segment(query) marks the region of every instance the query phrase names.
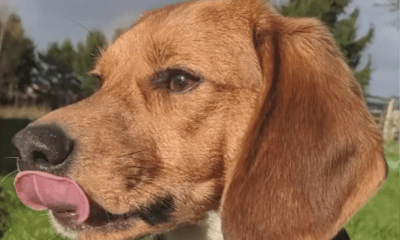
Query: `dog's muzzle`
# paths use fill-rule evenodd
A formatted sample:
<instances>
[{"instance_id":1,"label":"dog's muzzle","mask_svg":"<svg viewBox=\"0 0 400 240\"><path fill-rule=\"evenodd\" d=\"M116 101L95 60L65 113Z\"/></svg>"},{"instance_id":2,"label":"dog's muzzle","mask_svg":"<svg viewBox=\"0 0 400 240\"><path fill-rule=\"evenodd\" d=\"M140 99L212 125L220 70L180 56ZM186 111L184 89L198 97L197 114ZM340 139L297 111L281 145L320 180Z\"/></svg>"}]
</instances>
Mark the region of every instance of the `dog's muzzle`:
<instances>
[{"instance_id":1,"label":"dog's muzzle","mask_svg":"<svg viewBox=\"0 0 400 240\"><path fill-rule=\"evenodd\" d=\"M77 183L71 179L61 176L64 176L72 157L72 153L74 146L74 142L61 128L53 124L51 125L39 125L29 126L16 134L12 141L19 154L18 163L20 172L17 176L14 183L17 195L22 202L31 209L38 210L42 210L47 209L51 210L56 219L65 224L82 223L88 218L90 209L88 199L83 191Z\"/></svg>"}]
</instances>

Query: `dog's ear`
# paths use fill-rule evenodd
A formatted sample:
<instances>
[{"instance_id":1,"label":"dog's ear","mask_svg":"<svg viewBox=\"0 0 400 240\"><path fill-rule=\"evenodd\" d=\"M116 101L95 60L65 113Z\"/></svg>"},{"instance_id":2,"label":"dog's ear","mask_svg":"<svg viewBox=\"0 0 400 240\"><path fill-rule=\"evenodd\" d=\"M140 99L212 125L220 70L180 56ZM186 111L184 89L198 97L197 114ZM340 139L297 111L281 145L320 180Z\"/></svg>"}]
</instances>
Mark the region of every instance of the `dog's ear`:
<instances>
[{"instance_id":1,"label":"dog's ear","mask_svg":"<svg viewBox=\"0 0 400 240\"><path fill-rule=\"evenodd\" d=\"M254 44L259 57L264 80L264 86L259 103L244 139L242 149L237 157L235 165L228 173L220 210L225 239L236 240L249 239L253 240L266 239L280 240L295 239L332 239L355 212L366 203L373 195L386 178L387 168L383 153L381 137L372 118L365 105L360 88L353 75L352 70L348 67L328 30L315 19L296 19L284 17L276 13L269 6L264 6L264 12L254 24Z\"/></svg>"}]
</instances>

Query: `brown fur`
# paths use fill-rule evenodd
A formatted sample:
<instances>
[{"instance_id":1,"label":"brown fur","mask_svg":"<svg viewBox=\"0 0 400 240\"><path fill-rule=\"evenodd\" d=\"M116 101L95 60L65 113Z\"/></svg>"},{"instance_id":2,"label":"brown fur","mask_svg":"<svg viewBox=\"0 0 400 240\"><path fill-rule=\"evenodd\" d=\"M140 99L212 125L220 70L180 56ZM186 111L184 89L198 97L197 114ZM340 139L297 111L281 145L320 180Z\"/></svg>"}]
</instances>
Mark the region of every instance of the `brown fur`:
<instances>
[{"instance_id":1,"label":"brown fur","mask_svg":"<svg viewBox=\"0 0 400 240\"><path fill-rule=\"evenodd\" d=\"M34 124L57 123L76 141L75 155L66 175L76 180L92 200L110 213L123 214L153 203L160 197L169 196L173 197L174 209L168 222L151 225L140 219L134 219L126 226L110 226L94 227L87 223L79 233L80 239L123 239L161 232L174 227L198 222L207 211L220 208L225 239L331 239L353 214L368 200L385 178L386 169L380 136L363 102L358 85L327 30L317 20L284 18L268 5L252 0L205 0L178 4L148 13L104 51L95 69L104 81L100 90L88 99L53 112L39 120ZM150 82L159 71L175 67L184 68L202 77L201 85L185 93L172 93L155 88Z\"/></svg>"}]
</instances>

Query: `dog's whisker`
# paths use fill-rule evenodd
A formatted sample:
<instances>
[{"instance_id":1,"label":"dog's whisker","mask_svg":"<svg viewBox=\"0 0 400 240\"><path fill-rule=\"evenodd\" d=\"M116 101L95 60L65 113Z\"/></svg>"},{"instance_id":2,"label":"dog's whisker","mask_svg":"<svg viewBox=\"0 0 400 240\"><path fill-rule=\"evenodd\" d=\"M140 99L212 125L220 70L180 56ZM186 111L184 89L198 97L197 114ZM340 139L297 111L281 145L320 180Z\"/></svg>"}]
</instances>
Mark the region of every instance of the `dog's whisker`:
<instances>
[{"instance_id":1,"label":"dog's whisker","mask_svg":"<svg viewBox=\"0 0 400 240\"><path fill-rule=\"evenodd\" d=\"M97 51L96 53L90 53L91 56L97 60L102 53L103 53L105 48L107 47L108 43L109 42L106 42L105 46L99 46L97 42L95 43L95 47ZM66 19L81 27L87 31L90 36L96 37L93 32L88 29L82 24L76 21L71 18L66 17L65 19Z\"/></svg>"},{"instance_id":2,"label":"dog's whisker","mask_svg":"<svg viewBox=\"0 0 400 240\"><path fill-rule=\"evenodd\" d=\"M5 159L18 159L20 157L5 157Z\"/></svg>"},{"instance_id":3,"label":"dog's whisker","mask_svg":"<svg viewBox=\"0 0 400 240\"><path fill-rule=\"evenodd\" d=\"M133 217L133 213L132 212L128 212L123 215L127 218L129 218Z\"/></svg>"},{"instance_id":4,"label":"dog's whisker","mask_svg":"<svg viewBox=\"0 0 400 240\"><path fill-rule=\"evenodd\" d=\"M106 215L108 223L112 222L111 221L107 211L104 209L104 211Z\"/></svg>"},{"instance_id":5,"label":"dog's whisker","mask_svg":"<svg viewBox=\"0 0 400 240\"><path fill-rule=\"evenodd\" d=\"M1 185L3 182L4 181L10 176L15 173L19 171L17 170L15 170L11 172L4 177L0 182Z\"/></svg>"}]
</instances>

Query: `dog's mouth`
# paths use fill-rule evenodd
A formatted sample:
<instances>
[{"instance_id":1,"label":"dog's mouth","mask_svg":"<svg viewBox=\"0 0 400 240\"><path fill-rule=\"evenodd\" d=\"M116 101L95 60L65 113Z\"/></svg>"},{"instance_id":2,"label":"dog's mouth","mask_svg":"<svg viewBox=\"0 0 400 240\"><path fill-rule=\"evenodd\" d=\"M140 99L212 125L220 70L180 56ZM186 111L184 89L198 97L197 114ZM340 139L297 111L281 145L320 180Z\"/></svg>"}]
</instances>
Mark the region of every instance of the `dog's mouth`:
<instances>
[{"instance_id":1,"label":"dog's mouth","mask_svg":"<svg viewBox=\"0 0 400 240\"><path fill-rule=\"evenodd\" d=\"M59 223L72 230L106 229L122 229L130 226L141 217L140 211L134 212L134 211L123 214L113 214L101 207L98 203L87 197L83 191L76 182L71 179L57 176L48 173L36 171L23 171L16 176L15 183L16 192L19 198L25 205L34 210L51 210L52 214Z\"/></svg>"},{"instance_id":2,"label":"dog's mouth","mask_svg":"<svg viewBox=\"0 0 400 240\"><path fill-rule=\"evenodd\" d=\"M89 215L85 221L80 223L75 220L76 218L74 215L76 214L74 210L54 209L50 209L53 216L62 226L75 231L90 230L104 230L102 231L111 230L122 230L132 226L136 221L140 220L140 213L132 211L124 214L114 214L108 211L102 207L96 202L90 199L89 200L89 205L90 211Z\"/></svg>"}]
</instances>

